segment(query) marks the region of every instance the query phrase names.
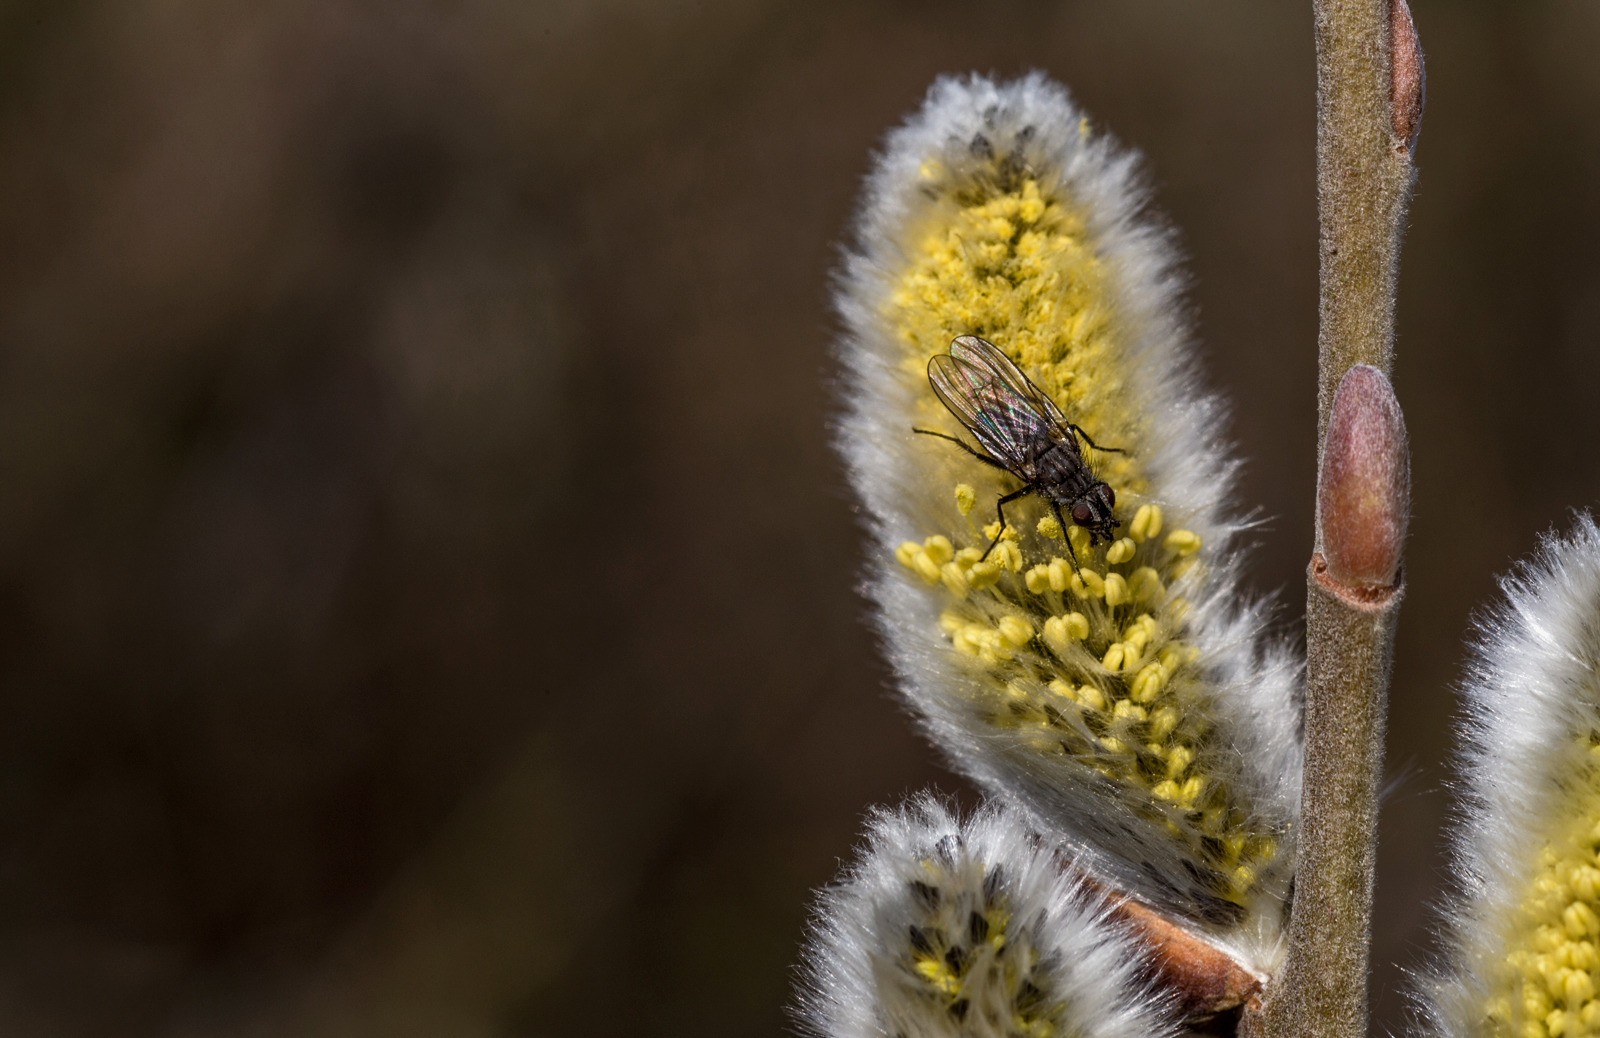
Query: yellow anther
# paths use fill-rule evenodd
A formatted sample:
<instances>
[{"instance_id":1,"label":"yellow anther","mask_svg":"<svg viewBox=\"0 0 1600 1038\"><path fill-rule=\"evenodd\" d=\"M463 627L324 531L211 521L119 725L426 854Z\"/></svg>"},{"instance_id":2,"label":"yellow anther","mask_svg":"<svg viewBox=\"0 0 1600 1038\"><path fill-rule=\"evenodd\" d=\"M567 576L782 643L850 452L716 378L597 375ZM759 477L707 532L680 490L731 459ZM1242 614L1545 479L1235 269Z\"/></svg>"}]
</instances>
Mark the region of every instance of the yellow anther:
<instances>
[{"instance_id":1,"label":"yellow anther","mask_svg":"<svg viewBox=\"0 0 1600 1038\"><path fill-rule=\"evenodd\" d=\"M983 535L991 541L1000 540L1015 540L1018 535L1016 529L1009 523L1001 530L1000 524L997 520L989 523L983 529Z\"/></svg>"},{"instance_id":2,"label":"yellow anther","mask_svg":"<svg viewBox=\"0 0 1600 1038\"><path fill-rule=\"evenodd\" d=\"M1087 619L1080 613L1070 613L1063 616L1052 616L1046 620L1043 629L1043 637L1047 644L1059 653L1064 653L1069 646L1087 637L1088 629Z\"/></svg>"},{"instance_id":3,"label":"yellow anther","mask_svg":"<svg viewBox=\"0 0 1600 1038\"><path fill-rule=\"evenodd\" d=\"M954 561L965 569L969 569L983 557L983 552L979 549L970 547L961 549L956 552Z\"/></svg>"},{"instance_id":4,"label":"yellow anther","mask_svg":"<svg viewBox=\"0 0 1600 1038\"><path fill-rule=\"evenodd\" d=\"M1102 661L1103 665L1107 670L1115 672L1121 669L1124 659L1125 651L1122 643L1113 643L1107 650Z\"/></svg>"},{"instance_id":5,"label":"yellow anther","mask_svg":"<svg viewBox=\"0 0 1600 1038\"><path fill-rule=\"evenodd\" d=\"M1180 788L1176 782L1169 780L1163 780L1155 785L1151 790L1152 794L1160 799L1176 802L1180 794Z\"/></svg>"},{"instance_id":6,"label":"yellow anther","mask_svg":"<svg viewBox=\"0 0 1600 1038\"><path fill-rule=\"evenodd\" d=\"M1184 646L1178 642L1171 642L1160 651L1156 657L1169 676L1186 660L1187 655Z\"/></svg>"},{"instance_id":7,"label":"yellow anther","mask_svg":"<svg viewBox=\"0 0 1600 1038\"><path fill-rule=\"evenodd\" d=\"M1067 561L1056 556L1048 563L1048 577L1051 590L1058 592L1064 592L1071 586L1072 568Z\"/></svg>"},{"instance_id":8,"label":"yellow anther","mask_svg":"<svg viewBox=\"0 0 1600 1038\"><path fill-rule=\"evenodd\" d=\"M1029 591L1035 594L1042 594L1051 589L1049 575L1049 566L1041 564L1029 569L1024 576L1025 585Z\"/></svg>"},{"instance_id":9,"label":"yellow anther","mask_svg":"<svg viewBox=\"0 0 1600 1038\"><path fill-rule=\"evenodd\" d=\"M1131 698L1136 702L1147 703L1156 698L1165 686L1167 678L1165 669L1158 663L1151 663L1140 670L1133 683L1130 693Z\"/></svg>"},{"instance_id":10,"label":"yellow anther","mask_svg":"<svg viewBox=\"0 0 1600 1038\"><path fill-rule=\"evenodd\" d=\"M1067 531L1069 541L1075 553L1082 554L1088 552L1091 547L1090 542L1091 538L1089 532L1081 526L1073 525Z\"/></svg>"},{"instance_id":11,"label":"yellow anther","mask_svg":"<svg viewBox=\"0 0 1600 1038\"><path fill-rule=\"evenodd\" d=\"M973 509L976 501L976 493L973 486L963 483L958 483L955 488L954 493L956 505L960 514L967 517Z\"/></svg>"},{"instance_id":12,"label":"yellow anther","mask_svg":"<svg viewBox=\"0 0 1600 1038\"><path fill-rule=\"evenodd\" d=\"M1171 707L1164 707L1154 711L1151 717L1151 734L1156 738L1164 738L1176 728L1179 720L1179 713Z\"/></svg>"},{"instance_id":13,"label":"yellow anther","mask_svg":"<svg viewBox=\"0 0 1600 1038\"><path fill-rule=\"evenodd\" d=\"M1127 700L1118 700L1113 709L1113 717L1142 721L1147 719L1147 710Z\"/></svg>"},{"instance_id":14,"label":"yellow anther","mask_svg":"<svg viewBox=\"0 0 1600 1038\"><path fill-rule=\"evenodd\" d=\"M1046 515L1039 520L1036 528L1038 533L1046 538L1059 539L1063 537L1064 533L1060 524L1053 515Z\"/></svg>"},{"instance_id":15,"label":"yellow anther","mask_svg":"<svg viewBox=\"0 0 1600 1038\"><path fill-rule=\"evenodd\" d=\"M938 583L941 578L940 568L937 562L924 551L919 551L913 562L913 569L924 581L930 584Z\"/></svg>"},{"instance_id":16,"label":"yellow anther","mask_svg":"<svg viewBox=\"0 0 1600 1038\"><path fill-rule=\"evenodd\" d=\"M966 626L968 621L954 612L946 611L939 616L939 623L942 629L948 634L952 634Z\"/></svg>"},{"instance_id":17,"label":"yellow anther","mask_svg":"<svg viewBox=\"0 0 1600 1038\"><path fill-rule=\"evenodd\" d=\"M1234 871L1233 876L1236 889L1242 891L1247 890L1255 883L1257 876L1255 870L1245 865L1240 865Z\"/></svg>"},{"instance_id":18,"label":"yellow anther","mask_svg":"<svg viewBox=\"0 0 1600 1038\"><path fill-rule=\"evenodd\" d=\"M1000 575L1000 568L993 562L986 561L974 563L967 573L967 577L970 588L974 590L980 590L996 583Z\"/></svg>"},{"instance_id":19,"label":"yellow anther","mask_svg":"<svg viewBox=\"0 0 1600 1038\"><path fill-rule=\"evenodd\" d=\"M1188 612L1189 604L1185 598L1179 597L1172 599L1167 605L1166 614L1169 618L1169 622L1175 625L1181 622Z\"/></svg>"},{"instance_id":20,"label":"yellow anther","mask_svg":"<svg viewBox=\"0 0 1600 1038\"><path fill-rule=\"evenodd\" d=\"M1147 566L1137 569L1129 578L1129 587L1131 595L1139 602L1158 606L1166 591L1156 570Z\"/></svg>"},{"instance_id":21,"label":"yellow anther","mask_svg":"<svg viewBox=\"0 0 1600 1038\"><path fill-rule=\"evenodd\" d=\"M1568 1033L1568 1014L1560 1010L1554 1010L1545 1017L1544 1023L1548 1033L1553 1038L1562 1038Z\"/></svg>"},{"instance_id":22,"label":"yellow anther","mask_svg":"<svg viewBox=\"0 0 1600 1038\"><path fill-rule=\"evenodd\" d=\"M1194 803L1199 797L1203 791L1203 780L1198 776L1192 776L1181 785L1179 801L1187 806Z\"/></svg>"},{"instance_id":23,"label":"yellow anther","mask_svg":"<svg viewBox=\"0 0 1600 1038\"><path fill-rule=\"evenodd\" d=\"M1077 687L1077 694L1079 701L1088 707L1098 710L1104 710L1106 706L1106 699L1101 690L1092 685L1085 684Z\"/></svg>"},{"instance_id":24,"label":"yellow anther","mask_svg":"<svg viewBox=\"0 0 1600 1038\"><path fill-rule=\"evenodd\" d=\"M1124 633L1123 641L1130 655L1135 656L1140 655L1148 642L1150 635L1144 627L1137 625L1131 625ZM1111 584L1108 578L1107 586L1108 602L1110 602Z\"/></svg>"},{"instance_id":25,"label":"yellow anther","mask_svg":"<svg viewBox=\"0 0 1600 1038\"><path fill-rule=\"evenodd\" d=\"M1146 504L1139 507L1130 525L1129 533L1133 540L1141 543L1147 539L1157 536L1161 528L1162 518L1162 512L1158 506Z\"/></svg>"},{"instance_id":26,"label":"yellow anther","mask_svg":"<svg viewBox=\"0 0 1600 1038\"><path fill-rule=\"evenodd\" d=\"M1020 571L1023 561L1019 547L1015 541L1004 540L997 544L991 557L1012 572Z\"/></svg>"},{"instance_id":27,"label":"yellow anther","mask_svg":"<svg viewBox=\"0 0 1600 1038\"><path fill-rule=\"evenodd\" d=\"M1097 740L1103 748L1112 753L1122 753L1127 751L1126 745L1116 738L1108 737L1102 737Z\"/></svg>"},{"instance_id":28,"label":"yellow anther","mask_svg":"<svg viewBox=\"0 0 1600 1038\"><path fill-rule=\"evenodd\" d=\"M1194 759L1194 751L1189 747L1181 745L1174 747L1167 759L1167 773L1168 777L1175 780L1182 776Z\"/></svg>"},{"instance_id":29,"label":"yellow anther","mask_svg":"<svg viewBox=\"0 0 1600 1038\"><path fill-rule=\"evenodd\" d=\"M1569 1007L1577 1007L1594 996L1595 988L1592 978L1586 970L1576 969L1565 970L1567 975L1565 981L1563 995Z\"/></svg>"},{"instance_id":30,"label":"yellow anther","mask_svg":"<svg viewBox=\"0 0 1600 1038\"><path fill-rule=\"evenodd\" d=\"M952 560L954 553L954 549L949 539L941 535L932 535L924 541L924 551L936 563L941 565Z\"/></svg>"},{"instance_id":31,"label":"yellow anther","mask_svg":"<svg viewBox=\"0 0 1600 1038\"><path fill-rule=\"evenodd\" d=\"M965 573L957 563L951 561L945 563L940 569L942 581L948 589L959 597L965 597L969 589L969 582Z\"/></svg>"},{"instance_id":32,"label":"yellow anther","mask_svg":"<svg viewBox=\"0 0 1600 1038\"><path fill-rule=\"evenodd\" d=\"M1600 871L1589 865L1582 865L1574 870L1572 881L1573 889L1577 896L1587 901L1593 902L1597 900L1597 893L1600 893Z\"/></svg>"},{"instance_id":33,"label":"yellow anther","mask_svg":"<svg viewBox=\"0 0 1600 1038\"><path fill-rule=\"evenodd\" d=\"M1120 564L1132 558L1136 549L1135 543L1132 539L1124 537L1113 542L1107 549L1106 560L1108 564Z\"/></svg>"},{"instance_id":34,"label":"yellow anther","mask_svg":"<svg viewBox=\"0 0 1600 1038\"><path fill-rule=\"evenodd\" d=\"M1580 901L1571 904L1562 914L1562 921L1568 935L1573 939L1600 935L1600 917L1584 903Z\"/></svg>"},{"instance_id":35,"label":"yellow anther","mask_svg":"<svg viewBox=\"0 0 1600 1038\"><path fill-rule=\"evenodd\" d=\"M913 570L916 568L915 561L916 557L924 552L922 546L913 541L904 541L894 550L895 558L904 566Z\"/></svg>"},{"instance_id":36,"label":"yellow anther","mask_svg":"<svg viewBox=\"0 0 1600 1038\"><path fill-rule=\"evenodd\" d=\"M1105 577L1103 583L1103 592L1107 606L1115 606L1127 603L1131 600L1127 583L1120 574L1108 573Z\"/></svg>"},{"instance_id":37,"label":"yellow anther","mask_svg":"<svg viewBox=\"0 0 1600 1038\"><path fill-rule=\"evenodd\" d=\"M1014 614L1005 616L999 621L997 628L1001 642L1009 648L1021 648L1032 640L1034 633L1032 625L1025 619L1020 616Z\"/></svg>"},{"instance_id":38,"label":"yellow anther","mask_svg":"<svg viewBox=\"0 0 1600 1038\"><path fill-rule=\"evenodd\" d=\"M1167 548L1175 552L1181 557L1192 555L1201 548L1201 540L1199 536L1188 530L1175 530L1166 537L1164 543Z\"/></svg>"},{"instance_id":39,"label":"yellow anther","mask_svg":"<svg viewBox=\"0 0 1600 1038\"><path fill-rule=\"evenodd\" d=\"M1077 576L1084 590L1087 594L1096 598L1104 597L1106 589L1106 583L1099 573L1087 568L1078 569Z\"/></svg>"}]
</instances>

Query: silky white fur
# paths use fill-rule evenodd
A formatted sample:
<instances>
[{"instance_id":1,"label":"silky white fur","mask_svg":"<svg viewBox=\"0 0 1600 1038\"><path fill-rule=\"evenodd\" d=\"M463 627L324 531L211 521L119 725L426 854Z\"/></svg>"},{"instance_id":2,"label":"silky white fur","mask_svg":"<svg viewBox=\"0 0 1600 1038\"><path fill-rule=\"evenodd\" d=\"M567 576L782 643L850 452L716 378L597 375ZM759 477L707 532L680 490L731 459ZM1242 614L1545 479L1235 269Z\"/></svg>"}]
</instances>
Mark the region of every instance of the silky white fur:
<instances>
[{"instance_id":1,"label":"silky white fur","mask_svg":"<svg viewBox=\"0 0 1600 1038\"><path fill-rule=\"evenodd\" d=\"M1138 457L1154 500L1178 524L1202 536L1209 575L1201 586L1179 589L1192 600L1185 641L1202 649L1198 669L1209 681L1221 755L1207 762L1265 826L1291 828L1298 816L1301 764L1298 664L1285 644L1261 637L1268 618L1262 604L1244 601L1238 588L1240 522L1227 511L1237 465L1220 440L1223 405L1202 390L1186 319L1173 232L1146 211L1148 195L1135 155L1099 134L1080 132L1082 115L1063 88L1037 73L1004 84L977 75L937 80L920 111L890 135L866 186L851 248L838 281L837 304L847 328L839 349L847 374L847 405L838 436L871 531L867 587L877 606L877 623L903 690L930 735L957 767L989 791L1028 811L1041 827L1071 842L1087 868L1142 899L1193 918L1193 875L1162 826L1088 768L1019 751L972 710L971 676L960 667L938 624L943 593L923 585L892 561L893 546L938 530L950 519L949 493L957 472L985 474L974 464L912 432L915 401L930 387L902 369L903 350L883 316L882 303L937 206L919 187L918 169L931 158L958 175L977 166L969 145L980 132L998 154L1020 153L1046 192L1060 187L1083 212L1112 287L1126 361L1123 405L1149 418ZM1197 922L1248 962L1269 971L1277 952L1292 850L1285 848L1284 863L1247 920Z\"/></svg>"},{"instance_id":2,"label":"silky white fur","mask_svg":"<svg viewBox=\"0 0 1600 1038\"><path fill-rule=\"evenodd\" d=\"M1506 599L1477 618L1467 679L1462 690L1465 711L1459 755L1461 790L1452 828L1452 875L1457 886L1446 905L1445 962L1422 979L1421 1008L1424 1025L1435 1034L1463 1037L1480 1034L1491 986L1508 951L1504 945L1513 916L1528 891L1536 863L1533 854L1563 821L1559 812L1589 775L1585 736L1600 723L1600 531L1588 515L1580 515L1570 536L1546 535L1535 556L1500 581Z\"/></svg>"},{"instance_id":3,"label":"silky white fur","mask_svg":"<svg viewBox=\"0 0 1600 1038\"><path fill-rule=\"evenodd\" d=\"M867 846L840 882L821 893L806 952L800 1006L808 1031L829 1038L991 1038L1011 1036L1015 998L1006 992L1004 972L1030 969L1042 1002L1063 1005L1064 1014L1056 1033L1092 1038L1168 1038L1176 1033L1170 1002L1151 986L1144 955L1069 870L1049 843L1035 835L1018 815L992 803L964 821L926 793L894 811L877 810L870 819ZM1009 916L1003 950L972 969L962 993L973 1006L957 1021L908 964L912 927L927 927L930 914L984 903L986 882L1002 896Z\"/></svg>"}]
</instances>

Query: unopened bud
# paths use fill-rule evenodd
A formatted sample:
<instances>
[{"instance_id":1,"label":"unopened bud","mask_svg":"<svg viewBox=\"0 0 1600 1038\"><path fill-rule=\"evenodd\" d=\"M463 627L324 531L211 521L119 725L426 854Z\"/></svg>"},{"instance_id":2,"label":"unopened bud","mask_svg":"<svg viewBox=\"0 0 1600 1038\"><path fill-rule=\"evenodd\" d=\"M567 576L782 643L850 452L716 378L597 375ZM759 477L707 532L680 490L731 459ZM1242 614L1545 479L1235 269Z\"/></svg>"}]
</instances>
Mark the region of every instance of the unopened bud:
<instances>
[{"instance_id":1,"label":"unopened bud","mask_svg":"<svg viewBox=\"0 0 1600 1038\"><path fill-rule=\"evenodd\" d=\"M1317 492L1318 526L1329 578L1351 587L1389 587L1396 581L1408 519L1410 486L1407 438L1402 412L1387 378L1376 368L1359 364L1347 370L1336 393L1324 445Z\"/></svg>"},{"instance_id":2,"label":"unopened bud","mask_svg":"<svg viewBox=\"0 0 1600 1038\"><path fill-rule=\"evenodd\" d=\"M1391 116L1393 132L1402 149L1408 151L1414 147L1420 124L1425 97L1425 69L1418 36L1406 0L1390 0L1391 70Z\"/></svg>"}]
</instances>

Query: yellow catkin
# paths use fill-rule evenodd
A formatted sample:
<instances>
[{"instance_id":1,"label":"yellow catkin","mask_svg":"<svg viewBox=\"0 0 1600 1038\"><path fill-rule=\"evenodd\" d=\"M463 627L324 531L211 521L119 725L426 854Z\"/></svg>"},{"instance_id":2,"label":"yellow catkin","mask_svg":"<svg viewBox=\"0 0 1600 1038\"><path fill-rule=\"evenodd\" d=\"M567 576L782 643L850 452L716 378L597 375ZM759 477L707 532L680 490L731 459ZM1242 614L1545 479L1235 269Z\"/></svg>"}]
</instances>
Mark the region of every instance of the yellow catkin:
<instances>
[{"instance_id":1,"label":"yellow catkin","mask_svg":"<svg viewBox=\"0 0 1600 1038\"><path fill-rule=\"evenodd\" d=\"M1588 788L1572 795L1571 816L1577 819L1567 834L1544 845L1536 853L1532 878L1513 919L1499 987L1486 1009L1490 1033L1498 1038L1587 1038L1600 1035L1600 934L1600 769L1591 764Z\"/></svg>"},{"instance_id":2,"label":"yellow catkin","mask_svg":"<svg viewBox=\"0 0 1600 1038\"><path fill-rule=\"evenodd\" d=\"M989 484L956 484L950 524L920 544L908 541L894 551L898 563L951 599L939 622L955 652L983 675L994 695L993 724L1018 728L1021 743L1041 753L1070 755L1109 778L1140 789L1168 812L1168 829L1189 841L1194 861L1210 872L1217 897L1242 902L1261 865L1277 853L1275 834L1250 828L1252 813L1234 805L1229 788L1197 764L1210 729L1210 708L1192 648L1183 644L1187 603L1167 592L1186 571L1193 582L1202 539L1189 529L1166 530L1163 507L1141 500L1149 491L1141 467L1140 434L1148 418L1133 395L1110 272L1097 253L1085 220L1069 199L1046 191L1028 172L996 167L989 177L960 178L941 219L908 245L908 260L884 310L904 349L906 378L925 390L927 363L958 335L977 334L998 346L1095 441L1124 447L1127 453L1095 455L1096 474L1117 492L1122 537L1096 546L1085 528L1061 524L1032 498L1017 502L1004 529L994 520L975 532L968 517ZM918 393L918 424L948 428L953 419L931 391ZM942 167L928 175L929 190L956 183ZM930 962L930 984L943 978Z\"/></svg>"}]
</instances>

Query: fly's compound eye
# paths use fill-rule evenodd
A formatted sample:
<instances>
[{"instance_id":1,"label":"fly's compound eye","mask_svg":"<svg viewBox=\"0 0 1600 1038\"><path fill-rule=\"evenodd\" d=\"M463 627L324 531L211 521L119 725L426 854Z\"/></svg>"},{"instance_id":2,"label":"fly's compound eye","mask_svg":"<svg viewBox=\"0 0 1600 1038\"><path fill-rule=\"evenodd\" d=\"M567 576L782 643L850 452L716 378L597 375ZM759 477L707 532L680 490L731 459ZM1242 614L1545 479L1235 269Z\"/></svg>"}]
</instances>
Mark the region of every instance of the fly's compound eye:
<instances>
[{"instance_id":1,"label":"fly's compound eye","mask_svg":"<svg viewBox=\"0 0 1600 1038\"><path fill-rule=\"evenodd\" d=\"M1114 490L1108 484L1104 488L1104 494L1108 508L1114 508L1116 497Z\"/></svg>"},{"instance_id":2,"label":"fly's compound eye","mask_svg":"<svg viewBox=\"0 0 1600 1038\"><path fill-rule=\"evenodd\" d=\"M1087 503L1079 502L1072 507L1071 513L1073 521L1080 526L1086 526L1091 524L1093 520L1093 511Z\"/></svg>"}]
</instances>

